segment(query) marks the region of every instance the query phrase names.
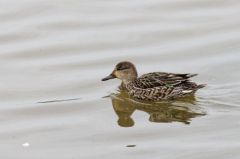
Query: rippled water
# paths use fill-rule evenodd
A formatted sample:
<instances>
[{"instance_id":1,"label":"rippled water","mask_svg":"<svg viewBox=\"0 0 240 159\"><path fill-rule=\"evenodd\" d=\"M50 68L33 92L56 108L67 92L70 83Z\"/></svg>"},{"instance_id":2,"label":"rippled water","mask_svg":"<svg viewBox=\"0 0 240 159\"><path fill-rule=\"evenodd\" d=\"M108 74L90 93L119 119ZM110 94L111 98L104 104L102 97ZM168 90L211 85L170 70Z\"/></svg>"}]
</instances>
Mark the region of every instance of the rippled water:
<instances>
[{"instance_id":1,"label":"rippled water","mask_svg":"<svg viewBox=\"0 0 240 159\"><path fill-rule=\"evenodd\" d=\"M221 0L172 0L168 1L160 0L123 0L119 1L113 0L71 0L51 1L41 0L37 1L21 0L0 1L1 8L0 13L0 60L1 64L0 93L0 157L5 159L20 158L31 159L54 158L58 159L81 158L149 158L153 159L186 158L203 159L201 158L236 159L240 158L240 103L239 99L240 91L240 18L240 2L236 0L225 1ZM200 83L205 83L209 85L197 93L196 98L169 104L150 105L138 103L121 97L121 94L113 95L109 98L104 97L116 92L119 81L115 80L104 83L99 80L110 73L116 63L123 60L130 60L136 64L140 74L152 71L164 71L184 73L200 73L194 80Z\"/></svg>"}]
</instances>

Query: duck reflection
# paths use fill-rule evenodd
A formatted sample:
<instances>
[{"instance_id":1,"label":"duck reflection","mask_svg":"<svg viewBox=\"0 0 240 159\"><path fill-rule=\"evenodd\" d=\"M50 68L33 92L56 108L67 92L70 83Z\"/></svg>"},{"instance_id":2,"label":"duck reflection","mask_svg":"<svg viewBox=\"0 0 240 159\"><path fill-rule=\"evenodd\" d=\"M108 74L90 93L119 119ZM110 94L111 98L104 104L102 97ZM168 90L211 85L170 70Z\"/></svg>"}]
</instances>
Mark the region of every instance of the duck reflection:
<instances>
[{"instance_id":1,"label":"duck reflection","mask_svg":"<svg viewBox=\"0 0 240 159\"><path fill-rule=\"evenodd\" d=\"M132 117L131 117L134 112L137 111L141 111L146 112L149 116L149 121L151 122L162 123L181 122L186 124L190 124L191 119L197 117L205 115L205 113L200 112L198 112L202 110L195 104L196 100L194 96L186 98L176 101L166 101L159 103L142 102L131 99L125 91L122 90L117 93L110 96L112 101L113 108L116 113L118 117L118 125L122 127L130 127L134 126L134 121Z\"/></svg>"}]
</instances>

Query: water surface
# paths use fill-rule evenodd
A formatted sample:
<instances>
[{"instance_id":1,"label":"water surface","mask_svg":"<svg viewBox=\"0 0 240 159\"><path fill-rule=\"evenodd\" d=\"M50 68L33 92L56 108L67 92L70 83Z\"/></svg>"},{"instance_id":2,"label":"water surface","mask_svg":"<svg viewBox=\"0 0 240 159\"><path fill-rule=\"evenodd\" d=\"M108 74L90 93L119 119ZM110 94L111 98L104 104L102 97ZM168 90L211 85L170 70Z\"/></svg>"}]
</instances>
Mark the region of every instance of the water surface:
<instances>
[{"instance_id":1,"label":"water surface","mask_svg":"<svg viewBox=\"0 0 240 159\"><path fill-rule=\"evenodd\" d=\"M178 159L189 158L200 159L204 158L233 159L238 159L240 155L240 104L239 99L240 91L240 21L238 17L240 13L240 2L236 0L173 0L169 1L159 0L124 0L120 1L112 0L71 0L51 1L41 0L37 1L25 0L20 1L10 0L0 2L1 7L0 14L0 74L0 157L6 159L20 158L31 159L49 158L54 159L85 158L125 158ZM161 104L155 107L127 101L118 100L117 95L112 98L102 98L116 92L119 80L114 80L104 83L99 80L111 72L115 64L123 59L135 62L140 74L155 71L163 71L183 73L200 73L194 80L199 83L208 83L207 87L199 91L193 100L168 104Z\"/></svg>"}]
</instances>

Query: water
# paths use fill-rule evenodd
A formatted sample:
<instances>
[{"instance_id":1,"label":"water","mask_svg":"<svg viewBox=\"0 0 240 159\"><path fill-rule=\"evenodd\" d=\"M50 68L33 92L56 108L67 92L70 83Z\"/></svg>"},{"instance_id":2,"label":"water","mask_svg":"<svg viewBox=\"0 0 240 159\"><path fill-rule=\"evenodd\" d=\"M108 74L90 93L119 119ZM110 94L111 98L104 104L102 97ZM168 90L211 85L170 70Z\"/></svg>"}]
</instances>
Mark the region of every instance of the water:
<instances>
[{"instance_id":1,"label":"water","mask_svg":"<svg viewBox=\"0 0 240 159\"><path fill-rule=\"evenodd\" d=\"M1 75L0 82L0 157L6 159L20 158L31 159L54 158L58 159L95 158L144 158L159 159L190 158L199 159L203 158L236 159L240 158L240 104L239 100L240 76L240 20L238 16L240 12L240 2L236 0L197 0L173 0L169 1L159 0L137 0L129 1L103 0L79 1L71 0L51 1L41 0L37 1L25 0L21 1L12 0L0 2L1 7L0 14L0 71ZM209 85L197 93L195 99L168 104L161 103L159 107L146 105L129 100L123 102L120 94L106 98L104 97L116 92L119 81L114 80L103 83L99 80L109 74L116 63L123 60L135 62L140 74L152 71L164 71L184 73L199 73L198 77L193 79L199 83L205 83Z\"/></svg>"}]
</instances>

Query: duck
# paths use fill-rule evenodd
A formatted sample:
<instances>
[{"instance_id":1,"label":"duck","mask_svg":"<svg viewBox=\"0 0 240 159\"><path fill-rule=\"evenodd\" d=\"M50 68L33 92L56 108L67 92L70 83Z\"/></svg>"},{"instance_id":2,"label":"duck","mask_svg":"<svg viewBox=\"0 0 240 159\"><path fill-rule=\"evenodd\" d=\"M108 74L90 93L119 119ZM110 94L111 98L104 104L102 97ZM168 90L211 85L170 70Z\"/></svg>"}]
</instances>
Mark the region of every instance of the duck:
<instances>
[{"instance_id":1,"label":"duck","mask_svg":"<svg viewBox=\"0 0 240 159\"><path fill-rule=\"evenodd\" d=\"M126 61L122 61L117 64L111 74L101 80L104 81L117 78L121 80L122 82L120 89L126 90L129 96L135 99L145 101L152 101L154 102L164 100L169 100L173 99L182 98L193 95L196 91L206 86L206 84L197 84L189 79L196 76L199 74L183 73L178 73L158 72L154 72L148 73L138 77L138 73L136 67L132 62Z\"/></svg>"}]
</instances>

